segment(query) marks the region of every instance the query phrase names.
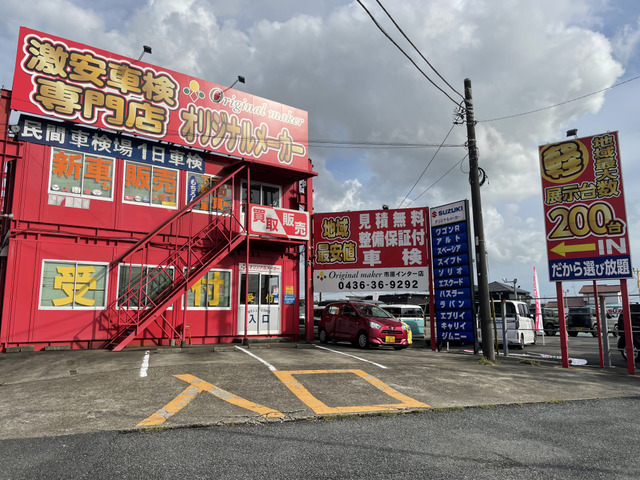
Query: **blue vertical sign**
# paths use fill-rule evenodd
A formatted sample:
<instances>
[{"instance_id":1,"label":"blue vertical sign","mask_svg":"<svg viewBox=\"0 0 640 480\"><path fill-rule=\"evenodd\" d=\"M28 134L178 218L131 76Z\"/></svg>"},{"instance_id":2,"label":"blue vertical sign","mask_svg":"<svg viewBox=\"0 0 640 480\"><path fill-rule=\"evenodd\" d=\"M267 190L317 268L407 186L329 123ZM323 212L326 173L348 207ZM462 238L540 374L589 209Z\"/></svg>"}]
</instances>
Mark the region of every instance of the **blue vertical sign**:
<instances>
[{"instance_id":1,"label":"blue vertical sign","mask_svg":"<svg viewBox=\"0 0 640 480\"><path fill-rule=\"evenodd\" d=\"M475 311L473 299L472 261L468 215L468 200L458 202L430 209L430 217L433 277L433 290L435 314L438 341L450 341L473 342L475 337L474 326Z\"/></svg>"}]
</instances>

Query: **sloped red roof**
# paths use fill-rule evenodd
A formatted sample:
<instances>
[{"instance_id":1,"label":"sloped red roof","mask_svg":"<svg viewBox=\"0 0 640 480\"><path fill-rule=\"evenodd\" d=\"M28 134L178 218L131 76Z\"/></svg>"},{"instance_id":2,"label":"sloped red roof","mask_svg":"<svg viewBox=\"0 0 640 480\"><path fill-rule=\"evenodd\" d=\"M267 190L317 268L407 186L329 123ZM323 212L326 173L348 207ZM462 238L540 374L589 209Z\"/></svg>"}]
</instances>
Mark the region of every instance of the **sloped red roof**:
<instances>
[{"instance_id":1,"label":"sloped red roof","mask_svg":"<svg viewBox=\"0 0 640 480\"><path fill-rule=\"evenodd\" d=\"M597 285L598 294L614 293L618 294L622 291L619 285ZM580 289L579 293L584 295L585 294L593 294L593 285L585 285Z\"/></svg>"}]
</instances>

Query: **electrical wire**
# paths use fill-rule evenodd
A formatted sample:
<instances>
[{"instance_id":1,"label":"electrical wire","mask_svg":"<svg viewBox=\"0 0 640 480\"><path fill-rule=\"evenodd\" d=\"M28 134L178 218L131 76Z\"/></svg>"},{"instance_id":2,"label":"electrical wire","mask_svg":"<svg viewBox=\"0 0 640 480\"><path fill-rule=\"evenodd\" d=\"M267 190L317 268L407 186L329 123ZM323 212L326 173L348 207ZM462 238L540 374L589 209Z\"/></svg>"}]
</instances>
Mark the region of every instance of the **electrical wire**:
<instances>
[{"instance_id":1,"label":"electrical wire","mask_svg":"<svg viewBox=\"0 0 640 480\"><path fill-rule=\"evenodd\" d=\"M308 139L308 145L320 148L361 148L382 149L411 148L438 148L438 150L442 148L457 148L464 147L466 144L422 143L381 142L357 141L316 140Z\"/></svg>"},{"instance_id":2,"label":"electrical wire","mask_svg":"<svg viewBox=\"0 0 640 480\"><path fill-rule=\"evenodd\" d=\"M640 76L637 76L630 79L618 83L606 88L571 99L560 103L525 112L520 113L496 118L485 120L476 120L476 123L484 123L503 120L513 118L530 114L554 108L592 96L625 84L635 80L640 79Z\"/></svg>"},{"instance_id":3,"label":"electrical wire","mask_svg":"<svg viewBox=\"0 0 640 480\"><path fill-rule=\"evenodd\" d=\"M425 57L422 53L409 38L395 20L389 13L379 0L376 0L378 4L382 9L388 17L407 41L436 74L452 91L464 99L464 96L458 92L455 88L450 85L446 80L431 64Z\"/></svg>"},{"instance_id":4,"label":"electrical wire","mask_svg":"<svg viewBox=\"0 0 640 480\"><path fill-rule=\"evenodd\" d=\"M446 135L440 147L436 151L419 177L409 191L405 197L400 203L397 208L399 208L406 200L418 183L422 178L440 150L451 133L456 124L454 123Z\"/></svg>"},{"instance_id":5,"label":"electrical wire","mask_svg":"<svg viewBox=\"0 0 640 480\"><path fill-rule=\"evenodd\" d=\"M428 81L455 104L458 105L461 103L455 100L429 77L416 63L391 37L381 26L376 20L369 10L365 7L361 0L356 0L365 11L380 31L393 43L396 48L402 52L405 56L416 68Z\"/></svg>"},{"instance_id":6,"label":"electrical wire","mask_svg":"<svg viewBox=\"0 0 640 480\"><path fill-rule=\"evenodd\" d=\"M406 207L410 206L429 190L433 187L441 180L451 172L455 167L460 166L461 166L464 161L468 156L468 152L459 162L457 162L446 172L437 180L426 189L410 202L404 207Z\"/></svg>"}]
</instances>

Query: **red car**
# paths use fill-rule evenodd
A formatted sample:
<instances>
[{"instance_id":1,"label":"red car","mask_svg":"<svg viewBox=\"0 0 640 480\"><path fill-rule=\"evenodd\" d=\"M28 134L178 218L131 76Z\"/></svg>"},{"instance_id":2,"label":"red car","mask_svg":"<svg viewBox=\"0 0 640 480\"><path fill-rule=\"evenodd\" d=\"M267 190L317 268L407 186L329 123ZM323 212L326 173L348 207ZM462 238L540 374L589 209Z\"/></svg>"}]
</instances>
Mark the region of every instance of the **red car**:
<instances>
[{"instance_id":1,"label":"red car","mask_svg":"<svg viewBox=\"0 0 640 480\"><path fill-rule=\"evenodd\" d=\"M331 303L325 307L318 328L319 339L322 343L326 343L330 340L346 340L355 343L361 348L366 348L370 345L376 346L385 345L393 346L396 350L406 348L410 343L410 328L387 312L375 305L361 302L345 302Z\"/></svg>"}]
</instances>

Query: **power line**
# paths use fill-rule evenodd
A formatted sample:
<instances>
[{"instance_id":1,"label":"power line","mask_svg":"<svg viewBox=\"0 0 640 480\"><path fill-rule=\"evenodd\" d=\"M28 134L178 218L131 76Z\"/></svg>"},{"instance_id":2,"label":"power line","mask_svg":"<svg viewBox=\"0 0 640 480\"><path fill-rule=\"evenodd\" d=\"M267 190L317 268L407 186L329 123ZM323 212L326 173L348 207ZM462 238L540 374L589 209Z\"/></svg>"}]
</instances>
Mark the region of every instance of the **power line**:
<instances>
[{"instance_id":1,"label":"power line","mask_svg":"<svg viewBox=\"0 0 640 480\"><path fill-rule=\"evenodd\" d=\"M460 148L465 146L465 144L446 144L442 143L438 144L428 143L412 143L390 142L349 141L323 140L316 140L308 139L308 145L318 148L354 148L377 149L389 149L412 148Z\"/></svg>"},{"instance_id":2,"label":"power line","mask_svg":"<svg viewBox=\"0 0 640 480\"><path fill-rule=\"evenodd\" d=\"M407 198L422 178L440 150L442 146L448 137L451 133L456 124L454 123L446 135L440 147L436 151L428 163L419 177L409 191L405 197L400 203L397 208L399 208L405 202Z\"/></svg>"},{"instance_id":3,"label":"power line","mask_svg":"<svg viewBox=\"0 0 640 480\"><path fill-rule=\"evenodd\" d=\"M456 167L462 165L462 164L468 156L468 154L467 154L458 162L457 162L446 172L437 180L433 183L408 204L404 207L407 207L414 203L417 200L424 194L433 187L441 180L446 176Z\"/></svg>"},{"instance_id":4,"label":"power line","mask_svg":"<svg viewBox=\"0 0 640 480\"><path fill-rule=\"evenodd\" d=\"M463 95L461 94L444 79L441 74L437 71L425 57L422 53L408 37L403 30L397 23L394 18L390 15L386 9L379 0L376 0L378 4L403 36L414 49L427 64L450 89L464 99Z\"/></svg>"},{"instance_id":5,"label":"power line","mask_svg":"<svg viewBox=\"0 0 640 480\"><path fill-rule=\"evenodd\" d=\"M587 97L592 96L625 84L640 78L640 76L637 76L630 79L620 82L609 87L568 100L560 103L525 112L491 119L485 120L476 120L476 123L484 123L503 120L513 118L530 114L554 108L560 106L583 99Z\"/></svg>"},{"instance_id":6,"label":"power line","mask_svg":"<svg viewBox=\"0 0 640 480\"><path fill-rule=\"evenodd\" d=\"M460 102L458 102L455 100L429 77L416 63L390 36L381 26L376 20L369 10L365 7L361 0L357 0L360 5L366 12L377 27L405 56L428 81L454 103L454 104L459 105Z\"/></svg>"}]
</instances>

